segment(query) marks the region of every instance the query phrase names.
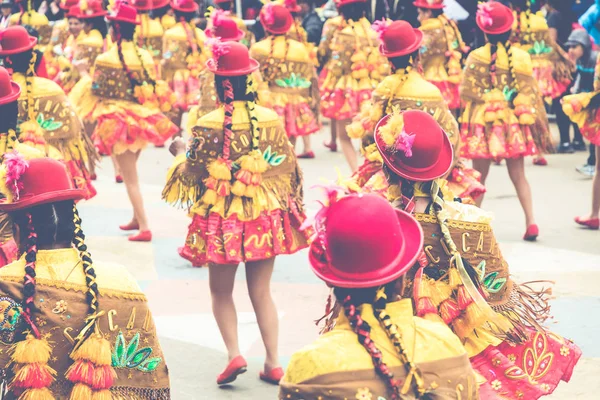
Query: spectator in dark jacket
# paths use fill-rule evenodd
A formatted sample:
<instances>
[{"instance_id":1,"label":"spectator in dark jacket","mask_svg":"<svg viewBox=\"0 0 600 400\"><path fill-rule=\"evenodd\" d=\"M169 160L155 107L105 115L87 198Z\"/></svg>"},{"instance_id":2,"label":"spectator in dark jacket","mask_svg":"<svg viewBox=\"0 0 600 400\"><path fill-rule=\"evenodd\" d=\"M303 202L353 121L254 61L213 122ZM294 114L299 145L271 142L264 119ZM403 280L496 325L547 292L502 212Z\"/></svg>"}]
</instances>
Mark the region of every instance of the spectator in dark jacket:
<instances>
[{"instance_id":1,"label":"spectator in dark jacket","mask_svg":"<svg viewBox=\"0 0 600 400\"><path fill-rule=\"evenodd\" d=\"M316 45L317 47L320 42L323 28L325 20L315 11L315 0L298 0L297 3L301 8L300 14L303 19L302 26L307 34L307 41Z\"/></svg>"},{"instance_id":2,"label":"spectator in dark jacket","mask_svg":"<svg viewBox=\"0 0 600 400\"><path fill-rule=\"evenodd\" d=\"M569 57L577 64L577 70L571 92L573 93L590 92L594 90L594 76L596 63L598 56L598 51L593 50L591 40L589 35L583 28L572 32L565 44L569 52ZM586 176L593 176L596 162L594 145L589 145L590 155L586 164L576 169ZM575 132L581 137L577 125L574 125ZM563 142L563 134L561 131L561 142Z\"/></svg>"}]
</instances>

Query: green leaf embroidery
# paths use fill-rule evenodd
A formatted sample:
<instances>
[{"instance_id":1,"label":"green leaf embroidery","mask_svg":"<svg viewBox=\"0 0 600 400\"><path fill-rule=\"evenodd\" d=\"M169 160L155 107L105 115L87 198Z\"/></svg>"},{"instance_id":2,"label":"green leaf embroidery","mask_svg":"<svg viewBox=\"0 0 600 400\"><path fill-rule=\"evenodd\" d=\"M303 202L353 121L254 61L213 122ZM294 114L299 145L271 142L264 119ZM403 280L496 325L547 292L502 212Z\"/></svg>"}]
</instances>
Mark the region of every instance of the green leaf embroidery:
<instances>
[{"instance_id":1,"label":"green leaf embroidery","mask_svg":"<svg viewBox=\"0 0 600 400\"><path fill-rule=\"evenodd\" d=\"M37 115L36 121L41 128L45 130L52 131L57 129L63 126L63 122L56 122L55 123L54 118L45 119L42 113L41 113Z\"/></svg>"},{"instance_id":2,"label":"green leaf embroidery","mask_svg":"<svg viewBox=\"0 0 600 400\"><path fill-rule=\"evenodd\" d=\"M484 279L486 268L486 261L484 260L482 260L478 265L476 268L477 272L479 276L479 280L481 281L485 280Z\"/></svg>"},{"instance_id":3,"label":"green leaf embroidery","mask_svg":"<svg viewBox=\"0 0 600 400\"><path fill-rule=\"evenodd\" d=\"M145 372L150 372L155 370L162 361L162 358L158 357L157 357L146 360L138 369L141 369Z\"/></svg>"},{"instance_id":4,"label":"green leaf embroidery","mask_svg":"<svg viewBox=\"0 0 600 400\"><path fill-rule=\"evenodd\" d=\"M119 366L124 364L125 344L125 340L121 331L119 334L116 339L115 347L115 351L114 353L116 357L117 363L118 364L114 366Z\"/></svg>"},{"instance_id":5,"label":"green leaf embroidery","mask_svg":"<svg viewBox=\"0 0 600 400\"><path fill-rule=\"evenodd\" d=\"M498 274L497 272L493 272L486 276L483 282L486 288L490 288L492 285L495 279Z\"/></svg>"},{"instance_id":6,"label":"green leaf embroidery","mask_svg":"<svg viewBox=\"0 0 600 400\"><path fill-rule=\"evenodd\" d=\"M488 291L492 293L496 293L500 291L504 286L507 280L506 278L499 278L495 280L490 288L488 288Z\"/></svg>"},{"instance_id":7,"label":"green leaf embroidery","mask_svg":"<svg viewBox=\"0 0 600 400\"><path fill-rule=\"evenodd\" d=\"M42 113L40 113L37 117L37 122L41 127L44 122L44 117Z\"/></svg>"},{"instance_id":8,"label":"green leaf embroidery","mask_svg":"<svg viewBox=\"0 0 600 400\"><path fill-rule=\"evenodd\" d=\"M516 93L517 93L516 89L512 88L509 88L509 86L505 86L503 90L503 94L506 101L511 101Z\"/></svg>"},{"instance_id":9,"label":"green leaf embroidery","mask_svg":"<svg viewBox=\"0 0 600 400\"><path fill-rule=\"evenodd\" d=\"M127 347L126 360L130 360L136 351L139 343L139 333L136 333L133 338Z\"/></svg>"},{"instance_id":10,"label":"green leaf embroidery","mask_svg":"<svg viewBox=\"0 0 600 400\"><path fill-rule=\"evenodd\" d=\"M263 153L263 159L268 162L271 166L277 166L281 164L285 160L287 156L285 155L278 155L278 153L272 151L272 147L268 145L268 147Z\"/></svg>"},{"instance_id":11,"label":"green leaf embroidery","mask_svg":"<svg viewBox=\"0 0 600 400\"><path fill-rule=\"evenodd\" d=\"M140 334L137 332L128 344L125 339L122 332L119 332L115 341L114 349L111 355L111 362L113 367L118 368L123 368L136 369L145 372L151 372L155 370L162 361L162 357L157 357L151 358L153 350L151 347L146 347L138 350L140 339Z\"/></svg>"},{"instance_id":12,"label":"green leaf embroidery","mask_svg":"<svg viewBox=\"0 0 600 400\"><path fill-rule=\"evenodd\" d=\"M299 76L294 73L290 73L292 74L287 78L281 79L276 79L275 82L278 86L285 88L307 88L311 87L311 82L303 77Z\"/></svg>"},{"instance_id":13,"label":"green leaf embroidery","mask_svg":"<svg viewBox=\"0 0 600 400\"><path fill-rule=\"evenodd\" d=\"M139 350L132 355L129 359L128 363L125 365L129 368L135 368L142 364L151 354L152 353L152 349L148 347Z\"/></svg>"},{"instance_id":14,"label":"green leaf embroidery","mask_svg":"<svg viewBox=\"0 0 600 400\"><path fill-rule=\"evenodd\" d=\"M287 84L284 80L280 79L276 79L275 82L278 86L286 88L288 87Z\"/></svg>"}]
</instances>

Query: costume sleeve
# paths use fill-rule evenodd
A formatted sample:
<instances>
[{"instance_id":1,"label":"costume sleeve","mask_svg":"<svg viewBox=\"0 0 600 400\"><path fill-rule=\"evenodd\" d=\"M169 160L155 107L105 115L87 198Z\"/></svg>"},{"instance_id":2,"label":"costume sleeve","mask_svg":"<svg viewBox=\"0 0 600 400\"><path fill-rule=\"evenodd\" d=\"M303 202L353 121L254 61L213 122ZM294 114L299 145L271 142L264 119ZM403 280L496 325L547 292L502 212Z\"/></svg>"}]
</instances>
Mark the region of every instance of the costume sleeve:
<instances>
[{"instance_id":1,"label":"costume sleeve","mask_svg":"<svg viewBox=\"0 0 600 400\"><path fill-rule=\"evenodd\" d=\"M162 197L167 203L176 205L179 204L186 207L191 207L199 198L201 188L202 184L201 179L201 169L196 151L202 143L204 141L192 130L193 135L188 144L186 153L177 156L167 174L167 182L163 190Z\"/></svg>"}]
</instances>

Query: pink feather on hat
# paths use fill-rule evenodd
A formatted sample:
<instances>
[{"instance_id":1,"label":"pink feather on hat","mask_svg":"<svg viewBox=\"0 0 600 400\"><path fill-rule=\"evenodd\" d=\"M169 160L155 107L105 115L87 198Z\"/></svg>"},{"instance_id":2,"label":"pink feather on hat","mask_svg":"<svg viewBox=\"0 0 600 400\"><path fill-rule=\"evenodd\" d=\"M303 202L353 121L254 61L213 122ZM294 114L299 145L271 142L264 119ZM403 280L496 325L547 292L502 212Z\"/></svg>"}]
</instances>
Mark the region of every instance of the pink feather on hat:
<instances>
[{"instance_id":1,"label":"pink feather on hat","mask_svg":"<svg viewBox=\"0 0 600 400\"><path fill-rule=\"evenodd\" d=\"M8 189L12 191L15 199L18 200L20 191L23 189L23 183L19 181L21 177L30 166L23 156L23 155L15 151L4 155L3 165L6 170L5 182Z\"/></svg>"},{"instance_id":2,"label":"pink feather on hat","mask_svg":"<svg viewBox=\"0 0 600 400\"><path fill-rule=\"evenodd\" d=\"M492 26L493 24L493 20L491 16L491 13L492 9L490 4L488 3L481 3L479 4L478 5L478 10L477 15L481 20L481 24L486 27Z\"/></svg>"},{"instance_id":3,"label":"pink feather on hat","mask_svg":"<svg viewBox=\"0 0 600 400\"><path fill-rule=\"evenodd\" d=\"M387 29L388 25L388 24L384 17L383 19L374 21L371 27L378 35L379 39L383 41L383 36Z\"/></svg>"},{"instance_id":4,"label":"pink feather on hat","mask_svg":"<svg viewBox=\"0 0 600 400\"><path fill-rule=\"evenodd\" d=\"M414 142L415 138L415 134L408 134L403 130L398 136L394 145L395 150L404 152L405 157L409 158L412 157L412 149Z\"/></svg>"},{"instance_id":5,"label":"pink feather on hat","mask_svg":"<svg viewBox=\"0 0 600 400\"><path fill-rule=\"evenodd\" d=\"M218 64L220 57L228 53L229 51L229 46L225 43L220 40L222 39L217 37L215 38L207 38L204 44L210 48L216 65Z\"/></svg>"},{"instance_id":6,"label":"pink feather on hat","mask_svg":"<svg viewBox=\"0 0 600 400\"><path fill-rule=\"evenodd\" d=\"M267 5L263 7L265 18L264 18L266 23L270 25L271 25L275 22L275 18L273 10L273 3L268 3Z\"/></svg>"}]
</instances>

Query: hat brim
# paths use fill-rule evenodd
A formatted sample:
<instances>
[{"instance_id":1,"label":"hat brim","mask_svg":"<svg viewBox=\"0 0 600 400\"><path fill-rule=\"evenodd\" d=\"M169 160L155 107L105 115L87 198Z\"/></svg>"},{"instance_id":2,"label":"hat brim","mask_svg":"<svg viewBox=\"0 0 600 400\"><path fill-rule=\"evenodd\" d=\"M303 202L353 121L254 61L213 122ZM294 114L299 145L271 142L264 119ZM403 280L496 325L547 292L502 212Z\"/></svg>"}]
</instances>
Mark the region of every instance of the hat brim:
<instances>
[{"instance_id":1,"label":"hat brim","mask_svg":"<svg viewBox=\"0 0 600 400\"><path fill-rule=\"evenodd\" d=\"M382 55L383 55L387 58L391 58L398 57L414 53L416 51L420 48L423 38L423 32L420 30L415 28L414 30L416 38L414 43L408 47L398 51L393 52L389 52L385 50L383 43L381 43L379 48Z\"/></svg>"},{"instance_id":2,"label":"hat brim","mask_svg":"<svg viewBox=\"0 0 600 400\"><path fill-rule=\"evenodd\" d=\"M158 4L154 4L154 2L146 6L139 6L133 5L133 7L140 11L149 11L162 8L168 5L169 4L169 0L163 0L162 2Z\"/></svg>"},{"instance_id":3,"label":"hat brim","mask_svg":"<svg viewBox=\"0 0 600 400\"><path fill-rule=\"evenodd\" d=\"M444 8L444 4L432 5L429 4L421 1L416 1L412 4L418 8L429 9L442 9Z\"/></svg>"},{"instance_id":4,"label":"hat brim","mask_svg":"<svg viewBox=\"0 0 600 400\"><path fill-rule=\"evenodd\" d=\"M225 71L217 69L217 65L211 57L206 63L207 69L213 73L218 76L239 76L248 75L255 71L259 68L260 64L254 59L250 58L249 66L245 68L234 70L229 70Z\"/></svg>"},{"instance_id":5,"label":"hat brim","mask_svg":"<svg viewBox=\"0 0 600 400\"><path fill-rule=\"evenodd\" d=\"M59 8L64 11L66 11L70 10L70 9L78 4L78 2L70 6L68 6L68 7L61 4L59 4Z\"/></svg>"},{"instance_id":6,"label":"hat brim","mask_svg":"<svg viewBox=\"0 0 600 400\"><path fill-rule=\"evenodd\" d=\"M82 189L68 189L66 190L43 193L38 195L25 198L23 198L15 202L9 203L4 199L0 200L0 212L8 212L15 211L49 203L54 203L69 200L79 200L84 199L86 195L86 191Z\"/></svg>"},{"instance_id":7,"label":"hat brim","mask_svg":"<svg viewBox=\"0 0 600 400\"><path fill-rule=\"evenodd\" d=\"M409 180L422 182L436 179L447 174L453 165L453 148L448 136L444 131L443 142L443 146L435 164L426 170L416 171L402 168L398 164L398 160L393 160L386 148L387 147L380 135L378 135L378 130L387 123L391 115L387 115L380 121L375 128L375 139L376 145L386 165L395 173L400 176Z\"/></svg>"},{"instance_id":8,"label":"hat brim","mask_svg":"<svg viewBox=\"0 0 600 400\"><path fill-rule=\"evenodd\" d=\"M281 27L277 28L273 28L269 27L269 25L265 20L265 13L261 12L259 16L260 21L266 31L273 34L283 34L287 33L290 29L292 24L293 24L293 17L289 13L284 25Z\"/></svg>"},{"instance_id":9,"label":"hat brim","mask_svg":"<svg viewBox=\"0 0 600 400\"><path fill-rule=\"evenodd\" d=\"M93 18L107 16L109 12L105 11L100 11L95 13L90 14L86 14L82 13L77 15L76 17L83 20L86 19L91 19Z\"/></svg>"},{"instance_id":10,"label":"hat brim","mask_svg":"<svg viewBox=\"0 0 600 400\"><path fill-rule=\"evenodd\" d=\"M21 90L19 85L13 81L11 81L11 93L1 98L0 99L0 105L6 104L17 101L20 95Z\"/></svg>"},{"instance_id":11,"label":"hat brim","mask_svg":"<svg viewBox=\"0 0 600 400\"><path fill-rule=\"evenodd\" d=\"M246 35L243 31L238 28L238 30L236 36L232 38L226 38L220 37L221 42L222 41L239 41ZM208 28L204 31L207 38L217 38L217 36L214 36L211 29L209 28Z\"/></svg>"},{"instance_id":12,"label":"hat brim","mask_svg":"<svg viewBox=\"0 0 600 400\"><path fill-rule=\"evenodd\" d=\"M406 212L396 209L396 214L402 230L404 243L403 250L392 263L378 270L358 276L354 279L343 278L335 274L336 273L316 257L312 247L317 245L313 243L309 252L309 260L313 271L318 277L329 285L334 287L349 288L367 288L380 286L392 282L407 273L414 265L423 249L424 240L422 228L418 222ZM385 270L385 274L381 273Z\"/></svg>"},{"instance_id":13,"label":"hat brim","mask_svg":"<svg viewBox=\"0 0 600 400\"><path fill-rule=\"evenodd\" d=\"M508 21L503 25L494 29L490 29L484 26L480 16L478 15L476 18L476 22L478 26L484 33L488 34L492 34L496 35L503 34L510 31L511 30L514 23L515 19L514 15L511 13L511 19Z\"/></svg>"},{"instance_id":14,"label":"hat brim","mask_svg":"<svg viewBox=\"0 0 600 400\"><path fill-rule=\"evenodd\" d=\"M115 22L127 23L135 25L139 25L140 23L140 22L136 20L132 20L128 19L120 18L118 16L114 16L108 15L106 18L107 20Z\"/></svg>"},{"instance_id":15,"label":"hat brim","mask_svg":"<svg viewBox=\"0 0 600 400\"><path fill-rule=\"evenodd\" d=\"M178 6L173 3L171 3L171 8L178 11L188 13L194 13L198 11L199 7L200 6L196 3L192 3L194 4L194 7L191 9L187 8L183 8Z\"/></svg>"},{"instance_id":16,"label":"hat brim","mask_svg":"<svg viewBox=\"0 0 600 400\"><path fill-rule=\"evenodd\" d=\"M34 48L38 41L36 37L29 36L29 43L27 46L19 48L4 50L5 49L0 49L0 56L18 54L30 50Z\"/></svg>"}]
</instances>

